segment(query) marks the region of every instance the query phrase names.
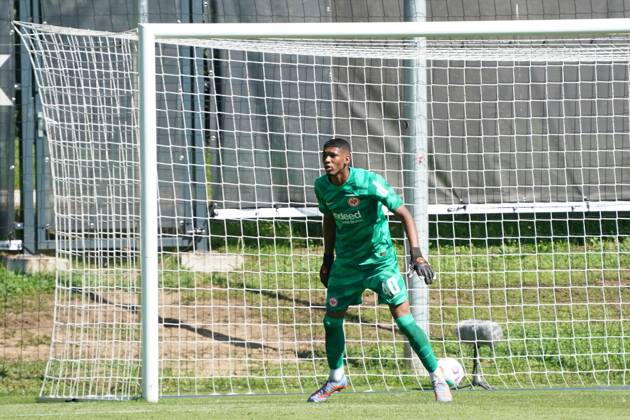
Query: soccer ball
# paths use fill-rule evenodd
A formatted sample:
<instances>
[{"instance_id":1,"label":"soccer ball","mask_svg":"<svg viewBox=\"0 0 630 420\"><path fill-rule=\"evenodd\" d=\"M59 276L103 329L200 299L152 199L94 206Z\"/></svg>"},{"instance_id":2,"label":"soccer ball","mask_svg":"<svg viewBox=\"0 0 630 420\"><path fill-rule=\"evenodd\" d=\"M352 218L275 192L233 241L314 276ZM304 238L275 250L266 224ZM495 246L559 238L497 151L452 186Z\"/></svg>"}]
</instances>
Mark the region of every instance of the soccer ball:
<instances>
[{"instance_id":1,"label":"soccer ball","mask_svg":"<svg viewBox=\"0 0 630 420\"><path fill-rule=\"evenodd\" d=\"M452 381L455 385L459 385L465 376L465 372L463 367L461 363L456 359L452 358L442 358L438 360L438 368L440 368L445 376L445 379Z\"/></svg>"}]
</instances>

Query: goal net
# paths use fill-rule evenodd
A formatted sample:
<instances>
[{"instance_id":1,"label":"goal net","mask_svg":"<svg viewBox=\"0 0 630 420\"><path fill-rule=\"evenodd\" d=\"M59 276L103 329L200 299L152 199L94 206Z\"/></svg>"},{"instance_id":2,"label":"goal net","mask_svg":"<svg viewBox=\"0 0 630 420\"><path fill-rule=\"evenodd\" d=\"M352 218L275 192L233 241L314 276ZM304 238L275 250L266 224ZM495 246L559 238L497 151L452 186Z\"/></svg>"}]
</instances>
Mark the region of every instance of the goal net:
<instances>
[{"instance_id":1,"label":"goal net","mask_svg":"<svg viewBox=\"0 0 630 420\"><path fill-rule=\"evenodd\" d=\"M351 141L354 165L383 174L417 216L437 278L429 289L411 282L414 312L429 334L437 356L458 358L469 372L463 384L470 383L475 341L460 334L462 323L490 323L498 328L492 341L478 341L480 372L490 385L501 388L620 386L629 384L630 317L630 39L622 36L578 39L388 40L267 40L169 39L156 42L157 199L158 258L159 394L184 395L312 392L328 374L322 323L325 291L317 278L323 250L322 221L311 185L321 173L320 152L323 142L335 135ZM30 53L43 106L53 179L57 255L70 263L57 272L53 336L41 396L45 398L132 398L141 394L140 267L140 171L137 36L20 23L15 25ZM428 378L417 370L386 307L378 306L373 293L365 292L363 305L351 308L346 319L346 368L353 391L429 388ZM400 223L390 221L402 271L406 270L406 252Z\"/></svg>"}]
</instances>

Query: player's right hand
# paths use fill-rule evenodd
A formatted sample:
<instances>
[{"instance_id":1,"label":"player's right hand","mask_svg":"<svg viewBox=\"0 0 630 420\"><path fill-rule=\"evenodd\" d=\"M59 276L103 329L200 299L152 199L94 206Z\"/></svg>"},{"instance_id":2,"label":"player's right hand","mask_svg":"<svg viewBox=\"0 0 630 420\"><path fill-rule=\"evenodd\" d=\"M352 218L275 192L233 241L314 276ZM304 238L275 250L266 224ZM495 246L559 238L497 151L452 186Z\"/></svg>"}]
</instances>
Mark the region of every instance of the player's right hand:
<instances>
[{"instance_id":1,"label":"player's right hand","mask_svg":"<svg viewBox=\"0 0 630 420\"><path fill-rule=\"evenodd\" d=\"M330 274L331 267L334 261L334 254L324 254L323 262L320 268L320 280L325 287L329 286L328 285L328 281Z\"/></svg>"}]
</instances>

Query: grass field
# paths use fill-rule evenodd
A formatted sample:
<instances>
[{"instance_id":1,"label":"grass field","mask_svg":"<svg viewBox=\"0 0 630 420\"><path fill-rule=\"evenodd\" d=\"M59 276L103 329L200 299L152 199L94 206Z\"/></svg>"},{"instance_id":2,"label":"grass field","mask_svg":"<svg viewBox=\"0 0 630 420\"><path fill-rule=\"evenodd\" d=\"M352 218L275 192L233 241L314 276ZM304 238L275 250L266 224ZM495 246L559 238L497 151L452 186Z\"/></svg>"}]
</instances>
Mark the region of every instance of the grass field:
<instances>
[{"instance_id":1,"label":"grass field","mask_svg":"<svg viewBox=\"0 0 630 420\"><path fill-rule=\"evenodd\" d=\"M509 418L528 419L630 419L630 390L555 390L551 391L458 391L452 404L439 404L433 401L431 392L382 393L352 393L338 395L325 404L314 405L305 403L306 395L190 398L162 399L157 405L139 401L117 402L36 403L32 397L0 397L0 418L114 418L118 419L135 418L167 419L192 418L251 419L255 418L284 419L306 419L318 418L335 419L382 418L409 419L430 418L505 419Z\"/></svg>"}]
</instances>

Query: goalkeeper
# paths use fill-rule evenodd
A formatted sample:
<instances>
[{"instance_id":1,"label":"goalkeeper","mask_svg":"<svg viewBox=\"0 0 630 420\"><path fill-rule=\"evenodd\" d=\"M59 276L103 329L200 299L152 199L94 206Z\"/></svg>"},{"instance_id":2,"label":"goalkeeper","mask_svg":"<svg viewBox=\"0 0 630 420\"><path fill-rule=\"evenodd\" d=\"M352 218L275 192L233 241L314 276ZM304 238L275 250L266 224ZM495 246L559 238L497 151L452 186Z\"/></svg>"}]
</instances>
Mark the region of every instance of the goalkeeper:
<instances>
[{"instance_id":1,"label":"goalkeeper","mask_svg":"<svg viewBox=\"0 0 630 420\"><path fill-rule=\"evenodd\" d=\"M351 152L349 143L343 139L333 138L323 145L322 160L326 174L316 180L314 186L319 208L324 216L324 256L319 278L327 289L326 300L326 313L324 320L327 359L330 370L329 378L323 386L309 397L308 402L325 402L332 394L348 387L343 365L343 353L345 345L344 318L349 305L360 304L363 291L369 288L378 294L379 303L388 304L396 323L431 376L436 400L442 402L450 402L452 397L449 387L438 368L437 361L426 334L416 323L410 312L406 286L398 267L396 254L389 231L388 221L382 208L382 204L402 220L411 250L411 266L427 285L431 283L434 275L431 267L420 251L417 231L412 216L392 187L379 175L367 170L350 167Z\"/></svg>"}]
</instances>

